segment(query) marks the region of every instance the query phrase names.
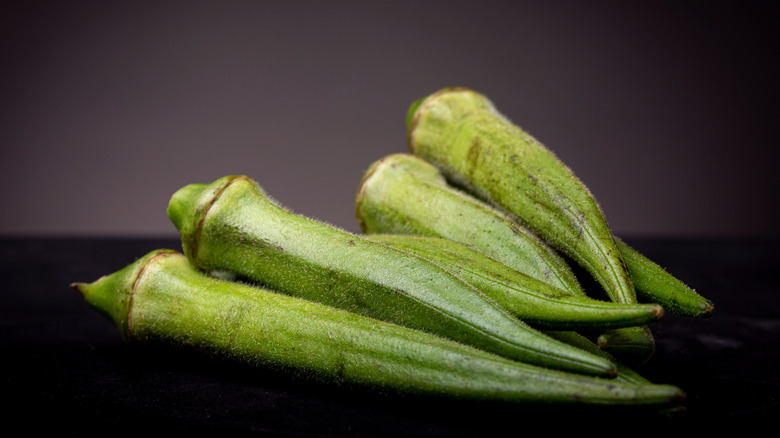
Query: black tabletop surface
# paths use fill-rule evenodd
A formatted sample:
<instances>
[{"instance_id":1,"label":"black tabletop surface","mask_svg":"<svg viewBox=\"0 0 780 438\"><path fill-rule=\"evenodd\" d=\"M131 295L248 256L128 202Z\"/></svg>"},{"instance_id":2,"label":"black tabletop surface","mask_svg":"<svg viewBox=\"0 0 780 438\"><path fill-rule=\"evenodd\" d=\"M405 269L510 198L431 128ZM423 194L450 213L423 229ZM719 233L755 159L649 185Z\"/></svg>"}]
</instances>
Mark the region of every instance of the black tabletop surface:
<instances>
[{"instance_id":1,"label":"black tabletop surface","mask_svg":"<svg viewBox=\"0 0 780 438\"><path fill-rule=\"evenodd\" d=\"M256 433L287 436L481 436L510 431L522 432L527 426L544 426L546 430L606 428L629 419L644 428L712 425L722 420L767 419L780 413L778 370L778 341L780 337L780 290L776 274L780 259L777 240L628 239L629 243L715 303L715 316L701 321L668 314L652 327L657 343L657 355L639 371L650 381L678 385L688 394L685 416L668 417L651 410L631 408L516 404L465 401L406 395L314 380L301 373L248 367L172 349L125 344L113 324L90 309L68 285L75 281L89 282L121 268L155 248L181 248L176 239L0 238L0 267L4 282L0 319L0 337L5 427L20 425L30 430L73 434L148 431Z\"/></svg>"}]
</instances>

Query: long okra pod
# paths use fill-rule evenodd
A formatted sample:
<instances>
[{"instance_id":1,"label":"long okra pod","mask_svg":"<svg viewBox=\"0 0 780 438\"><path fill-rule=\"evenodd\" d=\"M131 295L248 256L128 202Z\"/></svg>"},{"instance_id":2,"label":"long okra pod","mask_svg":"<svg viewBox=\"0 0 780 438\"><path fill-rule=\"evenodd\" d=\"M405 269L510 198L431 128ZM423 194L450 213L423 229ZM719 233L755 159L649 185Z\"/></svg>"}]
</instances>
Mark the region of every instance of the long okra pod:
<instances>
[{"instance_id":1,"label":"long okra pod","mask_svg":"<svg viewBox=\"0 0 780 438\"><path fill-rule=\"evenodd\" d=\"M567 166L539 142L501 115L484 95L462 88L450 88L438 92L413 104L407 117L410 151L440 168L447 178L466 188L485 201L501 207L544 239L577 261L595 277L613 301L621 303L636 303L636 295L630 275L618 250L603 213L592 194ZM645 359L654 354L654 341L648 328L621 329L621 336L604 336L605 342L620 348L640 352ZM625 345L616 341L629 341Z\"/></svg>"},{"instance_id":2,"label":"long okra pod","mask_svg":"<svg viewBox=\"0 0 780 438\"><path fill-rule=\"evenodd\" d=\"M611 375L616 371L610 362L550 338L524 324L474 289L430 262L325 224L292 213L271 200L258 185L246 177L231 176L222 178L211 184L193 184L180 189L171 199L167 213L181 233L184 252L193 264L201 269L230 271L283 292L369 316L437 334L514 359L548 367L598 375Z\"/></svg>"},{"instance_id":3,"label":"long okra pod","mask_svg":"<svg viewBox=\"0 0 780 438\"><path fill-rule=\"evenodd\" d=\"M161 342L197 350L210 355L238 360L252 365L292 367L326 379L422 394L451 396L461 398L529 402L658 405L678 403L685 396L680 389L669 385L636 385L554 371L523 364L429 334L365 317L338 309L251 286L215 279L196 270L182 255L170 250L158 250L150 253L123 269L89 284L77 283L71 285L80 292L89 306L115 323L125 340L132 342Z\"/></svg>"},{"instance_id":4,"label":"long okra pod","mask_svg":"<svg viewBox=\"0 0 780 438\"><path fill-rule=\"evenodd\" d=\"M425 258L467 282L516 316L535 327L560 330L589 329L603 330L647 324L660 319L664 309L658 304L622 304L600 301L572 295L567 292L530 277L478 251L447 239L404 235L373 234L366 236L371 240L387 244Z\"/></svg>"},{"instance_id":5,"label":"long okra pod","mask_svg":"<svg viewBox=\"0 0 780 438\"><path fill-rule=\"evenodd\" d=\"M586 296L574 279L574 275L562 259L528 230L501 211L449 185L439 171L428 162L409 154L391 154L373 163L362 180L356 200L356 216L363 231L368 234L389 233L439 237L449 239L472 247L521 272L578 296ZM614 240L630 272L638 296L648 302L661 304L667 310L687 316L704 317L711 315L713 304L656 264L618 239Z\"/></svg>"},{"instance_id":6,"label":"long okra pod","mask_svg":"<svg viewBox=\"0 0 780 438\"><path fill-rule=\"evenodd\" d=\"M468 89L452 88L440 91L415 104L410 110L409 123L409 148L413 153L440 168L446 177L467 188L481 198L506 210L540 236L582 264L603 286L614 302L633 303L636 299L630 276L616 247L610 230L601 209L588 189L565 164L539 142L501 115L485 96Z\"/></svg>"}]
</instances>

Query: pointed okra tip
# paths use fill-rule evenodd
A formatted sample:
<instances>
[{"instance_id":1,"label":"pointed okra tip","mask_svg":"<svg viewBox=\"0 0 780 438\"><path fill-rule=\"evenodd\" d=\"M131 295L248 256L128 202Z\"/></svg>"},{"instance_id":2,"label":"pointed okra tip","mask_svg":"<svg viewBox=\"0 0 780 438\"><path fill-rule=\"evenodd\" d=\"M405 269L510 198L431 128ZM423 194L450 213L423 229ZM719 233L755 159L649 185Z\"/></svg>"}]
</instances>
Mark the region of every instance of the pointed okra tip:
<instances>
[{"instance_id":1,"label":"pointed okra tip","mask_svg":"<svg viewBox=\"0 0 780 438\"><path fill-rule=\"evenodd\" d=\"M655 404L678 407L687 399L686 393L680 388L674 385L662 384L641 384L636 387L637 395L637 399L646 401L650 404Z\"/></svg>"},{"instance_id":2,"label":"pointed okra tip","mask_svg":"<svg viewBox=\"0 0 780 438\"><path fill-rule=\"evenodd\" d=\"M88 306L116 324L123 336L127 339L128 331L128 317L130 309L132 296L139 278L151 261L159 256L177 254L175 250L161 249L150 252L124 268L111 274L103 276L91 283L83 283L79 282L71 283L70 287L79 292Z\"/></svg>"},{"instance_id":3,"label":"pointed okra tip","mask_svg":"<svg viewBox=\"0 0 780 438\"><path fill-rule=\"evenodd\" d=\"M684 285L680 284L677 291L677 296L672 295L672 299L669 300L669 306L672 311L681 315L702 319L708 318L712 316L714 312L714 305L711 301L697 293L693 290Z\"/></svg>"},{"instance_id":4,"label":"pointed okra tip","mask_svg":"<svg viewBox=\"0 0 780 438\"><path fill-rule=\"evenodd\" d=\"M653 319L657 321L661 319L665 315L665 311L663 307L662 306L658 304L654 304L651 308L652 309Z\"/></svg>"},{"instance_id":5,"label":"pointed okra tip","mask_svg":"<svg viewBox=\"0 0 780 438\"><path fill-rule=\"evenodd\" d=\"M714 312L714 304L710 301L708 300L699 304L700 312L697 316L697 317L702 318L707 318L712 316Z\"/></svg>"}]
</instances>

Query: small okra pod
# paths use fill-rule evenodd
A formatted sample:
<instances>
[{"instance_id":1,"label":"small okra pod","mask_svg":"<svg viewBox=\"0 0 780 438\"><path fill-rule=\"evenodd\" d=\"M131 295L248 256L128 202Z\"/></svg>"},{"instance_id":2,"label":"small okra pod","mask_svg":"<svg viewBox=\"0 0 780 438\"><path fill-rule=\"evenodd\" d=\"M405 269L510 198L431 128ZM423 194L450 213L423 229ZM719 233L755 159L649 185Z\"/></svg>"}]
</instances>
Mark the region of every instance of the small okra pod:
<instances>
[{"instance_id":1,"label":"small okra pod","mask_svg":"<svg viewBox=\"0 0 780 438\"><path fill-rule=\"evenodd\" d=\"M167 249L151 252L125 268L90 283L75 283L71 286L79 291L89 306L115 323L125 341L162 343L260 367L270 366L296 369L325 380L385 388L401 392L471 399L522 402L611 404L664 406L680 404L685 395L680 389L672 385L633 384L560 372L523 364L436 336L268 290L214 278L199 271L181 254Z\"/></svg>"},{"instance_id":2,"label":"small okra pod","mask_svg":"<svg viewBox=\"0 0 780 438\"><path fill-rule=\"evenodd\" d=\"M572 295L526 275L474 249L447 239L404 235L374 234L366 236L371 240L405 250L428 260L467 282L519 318L535 327L560 330L591 329L602 330L641 325L656 321L663 316L663 308L656 304L621 304L596 300Z\"/></svg>"},{"instance_id":3,"label":"small okra pod","mask_svg":"<svg viewBox=\"0 0 780 438\"><path fill-rule=\"evenodd\" d=\"M209 184L192 184L181 189L173 195L168 210L169 217L181 233L184 252L195 267L205 270L229 271L279 291L372 317L436 334L513 359L547 367L588 374L611 376L616 372L613 364L603 358L587 353L546 336L523 323L475 289L428 261L322 223L294 214L270 199L256 183L244 176L228 176Z\"/></svg>"}]
</instances>

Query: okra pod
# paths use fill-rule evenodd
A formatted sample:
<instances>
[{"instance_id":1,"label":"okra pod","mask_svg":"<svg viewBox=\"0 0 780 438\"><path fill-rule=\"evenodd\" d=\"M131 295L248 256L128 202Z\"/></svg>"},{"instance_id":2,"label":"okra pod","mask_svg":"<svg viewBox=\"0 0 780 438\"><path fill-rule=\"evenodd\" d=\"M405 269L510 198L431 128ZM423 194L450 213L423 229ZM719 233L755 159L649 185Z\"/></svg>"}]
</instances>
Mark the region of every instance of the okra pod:
<instances>
[{"instance_id":1,"label":"okra pod","mask_svg":"<svg viewBox=\"0 0 780 438\"><path fill-rule=\"evenodd\" d=\"M505 210L540 236L584 266L602 285L614 302L633 303L636 298L630 275L614 243L613 237L602 211L587 187L549 149L501 115L486 97L471 90L460 88L451 88L437 92L412 107L409 126L409 149L416 155L438 167L447 178L471 191L480 198Z\"/></svg>"},{"instance_id":2,"label":"okra pod","mask_svg":"<svg viewBox=\"0 0 780 438\"><path fill-rule=\"evenodd\" d=\"M572 295L526 275L478 251L447 239L404 235L373 234L366 236L371 240L405 250L428 260L467 282L519 318L535 327L560 330L591 329L603 330L647 324L663 317L663 308L656 304L622 304L600 301Z\"/></svg>"},{"instance_id":3,"label":"okra pod","mask_svg":"<svg viewBox=\"0 0 780 438\"><path fill-rule=\"evenodd\" d=\"M617 248L603 212L588 189L565 164L539 142L500 114L485 96L465 88L448 88L440 91L412 105L407 117L409 146L411 152L437 166L447 178L489 203L498 206L587 269L603 287L612 300L619 303L636 303L636 295L630 275ZM645 350L647 358L654 352L654 342L648 329L626 328L620 339L631 340L631 350Z\"/></svg>"},{"instance_id":4,"label":"okra pod","mask_svg":"<svg viewBox=\"0 0 780 438\"><path fill-rule=\"evenodd\" d=\"M613 356L585 337L573 331L559 331L545 330L544 333L563 342L592 353L606 358L616 365L618 372L616 379L618 381L637 384L645 384L652 383L633 369L619 361Z\"/></svg>"},{"instance_id":5,"label":"okra pod","mask_svg":"<svg viewBox=\"0 0 780 438\"><path fill-rule=\"evenodd\" d=\"M681 315L698 318L710 317L714 311L713 303L699 294L672 275L660 266L626 244L618 238L614 238L617 246L630 272L638 296L645 300L660 304L670 311Z\"/></svg>"},{"instance_id":6,"label":"okra pod","mask_svg":"<svg viewBox=\"0 0 780 438\"><path fill-rule=\"evenodd\" d=\"M506 226L507 220L494 208L457 189L450 187L438 169L424 160L409 154L391 154L373 163L362 178L356 199L356 217L361 228L366 233L405 234L444 238L469 245L534 278L578 296L586 296L568 265L556 252L529 230L521 225Z\"/></svg>"},{"instance_id":7,"label":"okra pod","mask_svg":"<svg viewBox=\"0 0 780 438\"><path fill-rule=\"evenodd\" d=\"M231 271L243 277L280 291L364 315L430 332L513 359L547 367L597 375L613 375L616 371L611 362L550 338L526 325L477 291L437 266L425 260L322 223L292 213L268 197L254 181L242 176L228 176L209 184L193 184L180 189L171 199L167 214L181 233L184 252L193 265L204 270Z\"/></svg>"},{"instance_id":8,"label":"okra pod","mask_svg":"<svg viewBox=\"0 0 780 438\"><path fill-rule=\"evenodd\" d=\"M631 384L549 370L520 363L429 334L252 286L216 279L197 270L180 254L167 249L151 252L130 265L93 283L75 283L71 286L79 291L89 306L115 323L127 342L152 342L196 350L208 355L235 360L259 367L270 366L298 369L328 381L345 382L418 394L518 402L662 405L679 403L685 396L680 389L672 385Z\"/></svg>"}]
</instances>

